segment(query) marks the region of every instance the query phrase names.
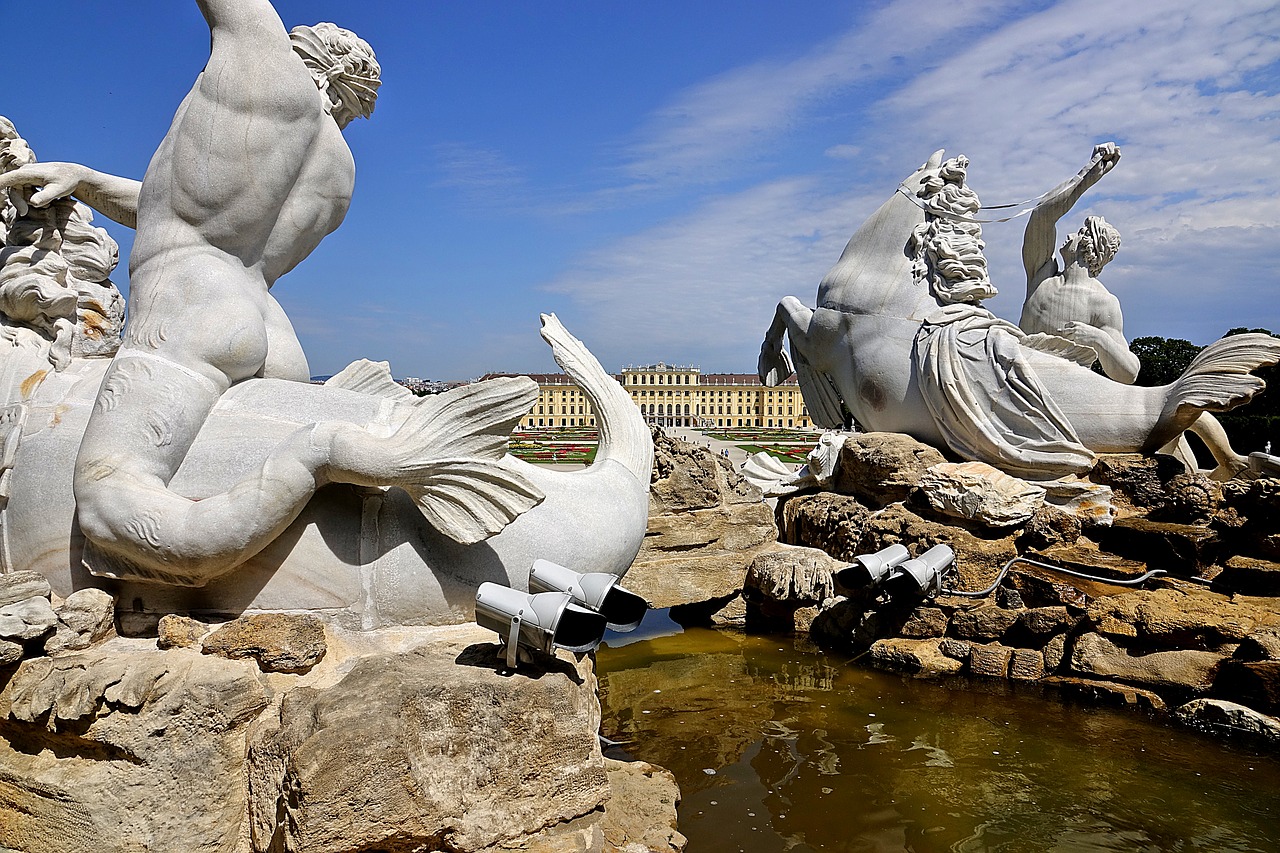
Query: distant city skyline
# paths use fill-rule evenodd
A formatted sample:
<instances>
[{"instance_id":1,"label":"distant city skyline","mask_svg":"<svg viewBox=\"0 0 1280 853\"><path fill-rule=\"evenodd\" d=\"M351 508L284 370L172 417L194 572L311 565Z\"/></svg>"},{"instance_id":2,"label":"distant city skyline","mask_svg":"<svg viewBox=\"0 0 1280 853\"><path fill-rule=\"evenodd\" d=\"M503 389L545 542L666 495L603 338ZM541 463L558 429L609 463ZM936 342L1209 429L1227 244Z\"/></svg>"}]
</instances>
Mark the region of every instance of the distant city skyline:
<instances>
[{"instance_id":1,"label":"distant city skyline","mask_svg":"<svg viewBox=\"0 0 1280 853\"><path fill-rule=\"evenodd\" d=\"M359 173L348 221L276 288L318 375L335 374L356 357L390 361L395 375L454 381L502 371L550 372L556 368L538 334L538 312L555 312L611 371L628 364L698 364L705 372L750 373L777 300L792 293L811 305L817 285L855 229L935 147L970 156L970 183L988 205L1033 198L1078 171L1096 143L1114 139L1124 151L1121 162L1061 224L1065 232L1096 212L1120 229L1124 244L1101 278L1123 303L1126 337L1157 335L1207 344L1234 326L1280 328L1280 37L1280 7L1262 0L1117 5L1093 0L992 0L775 3L659 0L642 4L396 4L284 0L275 4L287 26L329 19L367 38L378 54L385 78L374 117L347 130ZM192 0L140 0L127 4L49 0L5 7L6 32L17 34L1 108L42 160L72 160L138 178L208 54L208 32ZM984 227L992 277L1002 293L986 304L999 315L1016 321L1025 285L1019 251L1025 218ZM127 254L132 235L108 225ZM114 278L127 290L124 263Z\"/></svg>"}]
</instances>

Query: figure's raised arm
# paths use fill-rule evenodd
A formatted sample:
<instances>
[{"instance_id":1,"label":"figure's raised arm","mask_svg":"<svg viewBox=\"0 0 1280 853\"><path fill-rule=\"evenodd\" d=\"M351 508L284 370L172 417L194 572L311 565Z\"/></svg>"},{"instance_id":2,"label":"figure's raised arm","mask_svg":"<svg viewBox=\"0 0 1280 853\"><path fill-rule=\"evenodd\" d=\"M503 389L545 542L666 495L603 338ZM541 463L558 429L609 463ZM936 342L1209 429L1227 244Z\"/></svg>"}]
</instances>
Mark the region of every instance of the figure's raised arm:
<instances>
[{"instance_id":1,"label":"figure's raised arm","mask_svg":"<svg viewBox=\"0 0 1280 853\"><path fill-rule=\"evenodd\" d=\"M73 196L114 221L132 228L136 228L138 198L141 182L96 171L79 164L56 162L30 164L0 175L0 190L10 190L10 196L20 215L25 215L26 204L41 208L56 199ZM28 196L20 192L13 192L38 187L36 191Z\"/></svg>"},{"instance_id":2,"label":"figure's raised arm","mask_svg":"<svg viewBox=\"0 0 1280 853\"><path fill-rule=\"evenodd\" d=\"M1073 177L1051 190L1037 206L1030 216L1024 236L1023 259L1030 291L1038 281L1038 275L1046 264L1052 260L1057 244L1056 222L1071 210L1085 192L1113 168L1120 158L1120 149L1113 143L1108 142L1095 147L1091 160Z\"/></svg>"}]
</instances>

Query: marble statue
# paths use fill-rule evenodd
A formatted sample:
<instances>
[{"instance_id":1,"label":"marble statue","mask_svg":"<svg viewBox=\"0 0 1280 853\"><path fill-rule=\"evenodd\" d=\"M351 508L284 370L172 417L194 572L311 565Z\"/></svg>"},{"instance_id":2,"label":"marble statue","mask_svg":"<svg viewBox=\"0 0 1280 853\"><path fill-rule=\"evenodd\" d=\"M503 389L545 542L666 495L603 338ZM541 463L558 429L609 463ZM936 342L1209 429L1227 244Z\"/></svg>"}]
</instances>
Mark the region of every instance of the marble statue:
<instances>
[{"instance_id":1,"label":"marble statue","mask_svg":"<svg viewBox=\"0 0 1280 853\"><path fill-rule=\"evenodd\" d=\"M624 391L553 317L544 317L543 337L594 405L601 425L601 448L591 469L551 473L506 455L508 433L536 400L536 385L524 378L498 379L419 399L392 382L388 366L359 361L322 387L310 385L306 356L271 288L343 221L356 173L341 130L374 110L381 69L367 43L328 22L287 32L268 0L196 0L212 32L210 57L139 183L74 164L37 162L7 121L0 126L6 144L0 187L7 190L5 264L0 270L0 309L11 348L0 352L8 406L3 410L2 555L6 569L35 569L47 575L60 595L85 585L104 585L139 610L306 609L328 611L363 627L467 619L476 584L488 580L524 587L532 560L540 557L583 570L625 573L644 535L652 448L647 430ZM126 326L93 351L75 344L95 322L78 294L82 277L68 246L75 232L61 223L91 218L86 206L135 229Z\"/></svg>"},{"instance_id":2,"label":"marble statue","mask_svg":"<svg viewBox=\"0 0 1280 853\"><path fill-rule=\"evenodd\" d=\"M777 497L810 488L827 488L832 484L838 468L840 454L848 434L833 432L825 432L814 447L806 456L806 462L795 469L765 451L758 452L750 456L742 466L741 473L747 481L760 490L765 497Z\"/></svg>"},{"instance_id":3,"label":"marble statue","mask_svg":"<svg viewBox=\"0 0 1280 853\"><path fill-rule=\"evenodd\" d=\"M1028 284L1019 325L1025 333L1056 335L1092 348L1105 375L1122 384L1133 384L1140 372L1140 359L1132 353L1123 332L1123 317L1119 300L1097 279L1103 268L1116 256L1121 242L1119 232L1100 216L1088 216L1079 231L1068 236L1060 247L1061 264L1055 256L1056 226L1088 189L1115 166L1122 152L1111 142L1096 147L1090 161L1074 176L1040 198L1029 218L1024 237L1023 258ZM1223 427L1206 411L1188 427L1203 441L1219 465L1214 475L1226 479L1248 466L1248 460L1232 450ZM1180 457L1194 469L1196 460L1183 436L1165 450Z\"/></svg>"},{"instance_id":4,"label":"marble statue","mask_svg":"<svg viewBox=\"0 0 1280 853\"><path fill-rule=\"evenodd\" d=\"M761 347L758 368L763 383L773 386L795 372L811 415L820 427L841 428L847 412L867 431L902 432L967 460L984 462L1020 478L1041 480L1087 472L1100 452L1154 451L1177 439L1207 411L1226 410L1247 401L1265 386L1251 371L1280 360L1280 340L1261 334L1231 336L1208 346L1177 381L1154 389L1126 384L1089 370L1102 349L1113 352L1119 344L1085 332L1086 316L1073 317L1074 327L1030 334L990 313L978 303L995 293L983 259L978 198L966 184L967 159L944 160L941 150L929 158L854 234L838 261L819 285L815 309L788 295L779 304ZM1102 172L1115 162L1109 153L1087 168ZM1032 277L1045 273L1041 288L1055 274L1041 262ZM1028 254L1044 253L1038 240ZM1039 222L1052 215L1047 206Z\"/></svg>"}]
</instances>

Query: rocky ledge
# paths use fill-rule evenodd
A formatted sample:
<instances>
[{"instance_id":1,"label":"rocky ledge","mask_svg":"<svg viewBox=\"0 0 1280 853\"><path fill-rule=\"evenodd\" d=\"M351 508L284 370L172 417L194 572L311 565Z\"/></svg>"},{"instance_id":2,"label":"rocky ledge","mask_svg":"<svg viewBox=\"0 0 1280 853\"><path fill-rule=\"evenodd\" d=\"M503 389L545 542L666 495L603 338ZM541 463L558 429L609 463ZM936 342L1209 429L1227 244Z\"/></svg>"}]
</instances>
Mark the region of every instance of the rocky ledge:
<instances>
[{"instance_id":1,"label":"rocky ledge","mask_svg":"<svg viewBox=\"0 0 1280 853\"><path fill-rule=\"evenodd\" d=\"M1280 746L1280 534L1280 479L1254 478L1219 483L1184 471L1173 459L1132 455L1104 457L1087 480L1031 485L973 463L948 463L933 449L902 435L861 434L846 439L830 492L800 492L780 500L776 513L780 539L794 549L754 555L744 578L747 622L763 629L807 632L821 645L862 653L876 666L925 677L966 676L1034 682L1095 701L1139 707L1218 734L1244 734ZM897 543L907 544L914 555L942 542L956 551L956 571L945 580L953 592L978 592L998 582L985 597L945 594L926 600L891 600L877 591L839 588L834 576L847 561ZM1094 582L1020 561L1003 568L1016 556L1105 578ZM1135 587L1120 585L1157 568L1165 573Z\"/></svg>"},{"instance_id":2,"label":"rocky ledge","mask_svg":"<svg viewBox=\"0 0 1280 853\"><path fill-rule=\"evenodd\" d=\"M22 589L22 602L39 596L58 617L25 642L26 657L0 668L0 847L32 853L199 850L241 853L287 850L326 851L639 851L683 849L683 838L674 830L678 790L670 773L647 764L612 762L602 757L598 737L600 713L592 658L544 657L528 673L500 673L493 635L473 625L346 634L308 617L269 613L217 626L175 616L162 621L159 638L108 637L98 643L57 641L51 657L29 645L84 628L62 602L56 608L37 590ZM26 632L51 621L41 608L24 607Z\"/></svg>"}]
</instances>

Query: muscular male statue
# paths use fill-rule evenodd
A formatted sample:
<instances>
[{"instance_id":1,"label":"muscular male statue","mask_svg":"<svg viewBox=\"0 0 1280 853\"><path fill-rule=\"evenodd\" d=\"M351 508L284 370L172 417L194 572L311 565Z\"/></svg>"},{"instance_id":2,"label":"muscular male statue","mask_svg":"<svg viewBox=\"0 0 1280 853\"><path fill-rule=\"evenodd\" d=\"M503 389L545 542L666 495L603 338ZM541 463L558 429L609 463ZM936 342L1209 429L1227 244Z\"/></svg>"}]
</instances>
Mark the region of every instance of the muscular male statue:
<instances>
[{"instance_id":1,"label":"muscular male statue","mask_svg":"<svg viewBox=\"0 0 1280 853\"><path fill-rule=\"evenodd\" d=\"M1113 168L1120 158L1120 150L1111 142L1095 147L1091 160L1075 176L1047 193L1031 214L1024 236L1023 257L1027 278L1027 290L1019 326L1024 332L1053 334L1093 348L1104 374L1116 382L1133 385L1140 371L1141 361L1133 354L1124 335L1120 301L1097 278L1107 263L1115 257L1120 245L1120 234L1100 216L1088 216L1081 230L1068 236L1060 248L1062 264L1054 257L1057 221L1067 214L1085 192ZM1219 465L1214 475L1225 480L1247 466L1247 460L1234 452L1218 420L1206 411L1189 428L1200 437ZM1194 469L1195 457L1182 437L1167 449Z\"/></svg>"},{"instance_id":2,"label":"muscular male statue","mask_svg":"<svg viewBox=\"0 0 1280 853\"><path fill-rule=\"evenodd\" d=\"M373 111L380 70L368 44L330 23L287 31L268 0L196 0L212 33L211 57L178 111L141 184L69 164L33 164L0 177L0 188L42 188L29 198L36 206L68 193L138 231L130 261L129 319L122 348L106 374L77 459L74 487L81 528L91 544L85 562L94 573L199 586L255 554L290 524L317 488L328 482L407 486L430 521L462 542L486 538L542 499L536 487L496 463L506 450L506 433L536 397L536 386L517 380L472 385L461 394L404 405L395 434L379 437L355 425L322 421L300 430L274 450L258 472L224 493L193 502L167 487L217 400L232 385L255 376L307 380L307 362L287 316L269 291L277 279L304 259L343 220L353 193L355 166L341 128Z\"/></svg>"}]
</instances>

